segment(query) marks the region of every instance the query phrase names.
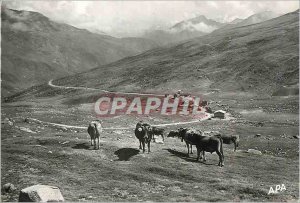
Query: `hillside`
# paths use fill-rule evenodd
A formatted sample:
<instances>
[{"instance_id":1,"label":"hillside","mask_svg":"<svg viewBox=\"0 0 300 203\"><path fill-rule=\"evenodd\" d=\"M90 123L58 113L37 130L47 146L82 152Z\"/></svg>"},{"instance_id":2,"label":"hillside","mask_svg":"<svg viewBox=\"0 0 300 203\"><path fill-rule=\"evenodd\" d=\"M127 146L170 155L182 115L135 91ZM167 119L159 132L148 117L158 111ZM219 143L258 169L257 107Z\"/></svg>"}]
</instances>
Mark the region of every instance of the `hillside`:
<instances>
[{"instance_id":1,"label":"hillside","mask_svg":"<svg viewBox=\"0 0 300 203\"><path fill-rule=\"evenodd\" d=\"M68 25L55 22L37 12L20 11L2 8L2 22L1 30L2 38L2 95L8 95L24 89L28 87L42 83L52 78L57 78L84 71L97 66L106 64L128 56L135 55L158 45L151 40L139 38L129 38L121 39L99 34L92 33L86 30L76 28Z\"/></svg>"},{"instance_id":2,"label":"hillside","mask_svg":"<svg viewBox=\"0 0 300 203\"><path fill-rule=\"evenodd\" d=\"M112 90L135 91L165 91L181 89L188 91L201 92L207 91L218 88L224 91L230 91L253 92L271 95L275 91L285 86L294 85L298 85L299 73L298 67L299 59L299 41L298 37L299 33L299 13L296 11L258 24L256 24L232 29L221 32L216 31L210 34L175 46L162 48L157 48L136 56L126 58L102 67L96 68L86 72L54 81L54 84L70 86L86 86Z\"/></svg>"}]
</instances>

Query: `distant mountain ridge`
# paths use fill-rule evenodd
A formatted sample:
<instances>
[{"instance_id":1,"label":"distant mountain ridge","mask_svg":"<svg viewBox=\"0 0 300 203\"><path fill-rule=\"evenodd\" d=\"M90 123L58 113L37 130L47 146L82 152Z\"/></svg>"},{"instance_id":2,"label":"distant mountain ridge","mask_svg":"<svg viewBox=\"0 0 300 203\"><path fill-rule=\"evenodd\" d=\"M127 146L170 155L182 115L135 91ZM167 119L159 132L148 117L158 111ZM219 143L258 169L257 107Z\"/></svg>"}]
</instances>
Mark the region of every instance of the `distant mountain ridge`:
<instances>
[{"instance_id":1,"label":"distant mountain ridge","mask_svg":"<svg viewBox=\"0 0 300 203\"><path fill-rule=\"evenodd\" d=\"M233 21L229 23L225 26L220 29L229 29L237 27L245 26L254 24L263 22L279 16L279 15L271 11L266 11L258 13L252 15L245 19L236 19ZM235 23L232 23L233 22Z\"/></svg>"},{"instance_id":2,"label":"distant mountain ridge","mask_svg":"<svg viewBox=\"0 0 300 203\"><path fill-rule=\"evenodd\" d=\"M245 19L237 18L230 22L226 23L222 23L215 20L209 19L203 15L202 15L189 19L179 22L172 26L168 29L162 30L150 30L146 32L142 37L157 41L158 42L163 45L175 44L181 42L182 42L211 33L211 32L225 29L229 29L253 24L262 22L279 16L273 12L269 11L265 11L252 15Z\"/></svg>"},{"instance_id":3,"label":"distant mountain ridge","mask_svg":"<svg viewBox=\"0 0 300 203\"><path fill-rule=\"evenodd\" d=\"M221 23L211 19L207 19L204 15L200 15L200 16L183 21L180 22L171 27L171 30L174 31L180 32L181 31L187 30L204 32L205 33L209 33L227 24L223 23Z\"/></svg>"},{"instance_id":4,"label":"distant mountain ridge","mask_svg":"<svg viewBox=\"0 0 300 203\"><path fill-rule=\"evenodd\" d=\"M142 52L158 46L158 44L151 40L140 38L115 38L107 35L103 35L92 33L84 29L79 29L70 25L54 22L47 17L37 12L12 10L2 7L1 17L2 27L1 25L2 43L2 95L9 95L28 87L42 83L50 79L61 77L91 69L91 68L109 63L125 57L138 54Z\"/></svg>"},{"instance_id":5,"label":"distant mountain ridge","mask_svg":"<svg viewBox=\"0 0 300 203\"><path fill-rule=\"evenodd\" d=\"M87 72L64 78L54 81L54 84L66 86L82 86L95 87L112 91L137 92L153 92L158 91L167 92L180 89L186 92L200 93L214 89L219 89L223 91L249 92L266 95L271 95L284 87L299 87L299 10L264 22L210 33L204 36L182 43L172 46L157 48L136 56L126 58L102 67L99 67Z\"/></svg>"}]
</instances>

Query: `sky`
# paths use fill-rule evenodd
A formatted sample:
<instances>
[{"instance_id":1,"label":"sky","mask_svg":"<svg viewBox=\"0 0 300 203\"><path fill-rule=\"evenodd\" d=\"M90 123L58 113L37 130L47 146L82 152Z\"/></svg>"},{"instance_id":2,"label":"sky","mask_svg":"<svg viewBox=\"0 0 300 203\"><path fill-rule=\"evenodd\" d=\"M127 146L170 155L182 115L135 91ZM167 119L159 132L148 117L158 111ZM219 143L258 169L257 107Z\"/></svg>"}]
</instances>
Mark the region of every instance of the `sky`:
<instances>
[{"instance_id":1,"label":"sky","mask_svg":"<svg viewBox=\"0 0 300 203\"><path fill-rule=\"evenodd\" d=\"M138 36L148 30L155 29L162 29L167 28L183 20L195 17L199 15L204 15L208 18L217 20L221 22L228 22L238 18L246 18L253 14L264 11L272 11L278 14L284 14L299 9L299 1L209 1L41 1L11 0L9 1L3 1L2 5L11 8L21 10L35 11L41 13L55 21L69 24L79 28L84 28L93 31L103 32L110 35L118 37Z\"/></svg>"}]
</instances>

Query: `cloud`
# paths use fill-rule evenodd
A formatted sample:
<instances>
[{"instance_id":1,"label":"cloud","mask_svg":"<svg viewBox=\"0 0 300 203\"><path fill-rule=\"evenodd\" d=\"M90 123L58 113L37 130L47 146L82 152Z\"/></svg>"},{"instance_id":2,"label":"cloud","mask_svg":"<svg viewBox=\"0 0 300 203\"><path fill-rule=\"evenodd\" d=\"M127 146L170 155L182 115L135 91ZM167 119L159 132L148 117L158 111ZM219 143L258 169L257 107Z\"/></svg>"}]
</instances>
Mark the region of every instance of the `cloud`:
<instances>
[{"instance_id":1,"label":"cloud","mask_svg":"<svg viewBox=\"0 0 300 203\"><path fill-rule=\"evenodd\" d=\"M176 23L200 15L204 15L209 18L227 22L237 18L245 18L255 13L268 10L281 14L293 11L299 8L299 1L25 1L14 0L16 1L3 1L4 5L10 8L24 10L37 11L56 21L66 23L81 28L92 30L100 30L111 35L118 36L134 36L139 35L145 31L155 27L160 28L170 27Z\"/></svg>"}]
</instances>

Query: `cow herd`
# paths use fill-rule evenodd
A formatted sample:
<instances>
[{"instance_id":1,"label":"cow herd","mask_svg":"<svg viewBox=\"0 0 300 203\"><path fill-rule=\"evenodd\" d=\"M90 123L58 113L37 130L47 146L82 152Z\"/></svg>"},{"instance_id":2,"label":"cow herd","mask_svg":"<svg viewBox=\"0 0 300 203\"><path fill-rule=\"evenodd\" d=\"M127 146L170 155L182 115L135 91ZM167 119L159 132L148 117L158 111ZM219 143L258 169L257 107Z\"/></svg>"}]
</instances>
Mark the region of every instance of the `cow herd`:
<instances>
[{"instance_id":1,"label":"cow herd","mask_svg":"<svg viewBox=\"0 0 300 203\"><path fill-rule=\"evenodd\" d=\"M202 158L205 163L206 161L205 152L209 152L211 153L216 152L219 157L219 161L218 165L222 167L224 163L223 144L234 144L234 152L238 146L239 142L239 135L223 135L217 131L210 131L210 132L191 129L185 128L180 128L176 131L170 131L167 137L176 137L185 142L187 147L188 151L187 155L192 154L192 146L195 145L197 150L197 161ZM164 141L165 130L162 128L156 127L142 121L139 121L136 125L134 132L136 137L139 141L139 148L145 152L145 145L147 145L148 153L150 152L150 146L151 140L155 140L155 136L161 136ZM91 140L91 145L94 145L94 149L99 149L99 139L102 128L101 121L92 121L89 125L87 130L90 136Z\"/></svg>"},{"instance_id":2,"label":"cow herd","mask_svg":"<svg viewBox=\"0 0 300 203\"><path fill-rule=\"evenodd\" d=\"M176 131L170 131L167 137L175 137L180 138L182 142L185 141L188 151L187 155L192 154L192 145L195 145L197 149L197 161L203 158L203 161L206 162L205 152L209 152L211 153L216 152L219 157L219 166L224 166L223 144L229 144L234 143L234 151L238 147L239 139L238 135L225 136L216 131L210 132L203 132L199 130L195 130L186 128L180 128ZM147 144L148 148L148 152L150 152L150 147L151 139L154 139L154 135L160 135L164 138L164 129L152 126L150 124L144 123L141 121L136 124L135 135L139 141L140 145L139 146L145 153L145 145Z\"/></svg>"}]
</instances>

